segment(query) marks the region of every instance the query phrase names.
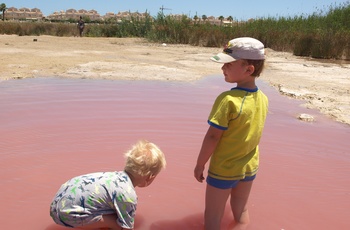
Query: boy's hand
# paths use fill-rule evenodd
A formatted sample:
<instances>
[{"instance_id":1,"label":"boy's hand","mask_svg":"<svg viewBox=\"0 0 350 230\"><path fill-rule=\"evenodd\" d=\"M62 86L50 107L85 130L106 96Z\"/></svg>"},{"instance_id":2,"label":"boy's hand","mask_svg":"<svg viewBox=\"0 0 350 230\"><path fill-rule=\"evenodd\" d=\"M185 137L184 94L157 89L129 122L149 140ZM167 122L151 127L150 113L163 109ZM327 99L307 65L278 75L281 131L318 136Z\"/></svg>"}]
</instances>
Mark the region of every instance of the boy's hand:
<instances>
[{"instance_id":1,"label":"boy's hand","mask_svg":"<svg viewBox=\"0 0 350 230\"><path fill-rule=\"evenodd\" d=\"M204 166L202 166L196 165L195 169L194 170L194 177L195 177L197 181L202 183L204 179L203 173L204 169Z\"/></svg>"}]
</instances>

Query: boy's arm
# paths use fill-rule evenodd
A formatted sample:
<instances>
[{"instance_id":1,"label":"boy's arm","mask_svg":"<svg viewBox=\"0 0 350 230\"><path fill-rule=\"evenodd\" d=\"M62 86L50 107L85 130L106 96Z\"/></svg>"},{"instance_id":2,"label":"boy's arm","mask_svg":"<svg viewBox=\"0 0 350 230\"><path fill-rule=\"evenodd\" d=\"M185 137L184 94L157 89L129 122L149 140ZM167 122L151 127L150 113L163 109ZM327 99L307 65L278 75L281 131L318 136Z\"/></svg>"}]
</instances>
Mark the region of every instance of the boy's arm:
<instances>
[{"instance_id":1,"label":"boy's arm","mask_svg":"<svg viewBox=\"0 0 350 230\"><path fill-rule=\"evenodd\" d=\"M213 153L218 143L219 142L224 131L219 129L212 126L210 126L204 138L200 152L197 159L197 163L195 168L194 171L194 175L198 182L203 182L204 178L203 173L205 166L205 165Z\"/></svg>"}]
</instances>

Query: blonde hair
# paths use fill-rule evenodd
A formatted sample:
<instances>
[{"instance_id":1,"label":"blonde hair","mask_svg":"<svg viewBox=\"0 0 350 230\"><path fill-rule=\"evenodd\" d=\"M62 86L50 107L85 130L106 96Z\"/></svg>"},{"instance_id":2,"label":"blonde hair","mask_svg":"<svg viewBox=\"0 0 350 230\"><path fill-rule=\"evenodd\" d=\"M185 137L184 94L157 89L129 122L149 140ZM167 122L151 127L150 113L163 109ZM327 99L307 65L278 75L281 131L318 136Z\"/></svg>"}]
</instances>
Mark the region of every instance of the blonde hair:
<instances>
[{"instance_id":1,"label":"blonde hair","mask_svg":"<svg viewBox=\"0 0 350 230\"><path fill-rule=\"evenodd\" d=\"M165 157L163 153L158 146L148 141L144 140L140 140L134 145L133 145L131 149L125 153L126 160L126 164L124 170L135 175L143 176L156 175L166 166L166 162Z\"/></svg>"}]
</instances>

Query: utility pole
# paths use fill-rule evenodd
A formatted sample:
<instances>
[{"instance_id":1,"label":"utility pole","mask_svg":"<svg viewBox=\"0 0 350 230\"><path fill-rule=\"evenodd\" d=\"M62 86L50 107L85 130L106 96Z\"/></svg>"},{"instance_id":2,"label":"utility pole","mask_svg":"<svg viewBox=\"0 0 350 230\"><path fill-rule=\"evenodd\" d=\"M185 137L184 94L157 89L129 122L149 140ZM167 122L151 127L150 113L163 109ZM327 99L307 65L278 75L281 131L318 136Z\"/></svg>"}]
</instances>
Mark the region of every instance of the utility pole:
<instances>
[{"instance_id":1,"label":"utility pole","mask_svg":"<svg viewBox=\"0 0 350 230\"><path fill-rule=\"evenodd\" d=\"M164 15L163 11L166 10L172 10L168 8L165 8L162 4L162 8L161 6L160 9L162 13L162 15Z\"/></svg>"}]
</instances>

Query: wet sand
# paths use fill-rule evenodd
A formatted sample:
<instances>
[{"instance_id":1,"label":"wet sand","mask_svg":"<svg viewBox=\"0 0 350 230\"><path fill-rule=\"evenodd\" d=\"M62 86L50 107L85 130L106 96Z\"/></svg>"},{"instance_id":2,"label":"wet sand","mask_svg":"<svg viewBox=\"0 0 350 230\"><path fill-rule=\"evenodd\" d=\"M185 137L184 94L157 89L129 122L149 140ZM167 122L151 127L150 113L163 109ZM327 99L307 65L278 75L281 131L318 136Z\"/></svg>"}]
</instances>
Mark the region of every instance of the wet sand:
<instances>
[{"instance_id":1,"label":"wet sand","mask_svg":"<svg viewBox=\"0 0 350 230\"><path fill-rule=\"evenodd\" d=\"M216 48L192 47L194 46L149 43L142 39L132 38L106 38L30 36L0 35L0 58L2 69L0 73L0 81L11 79L19 79L31 77L54 76L73 78L112 79L145 80L178 81L192 82L207 76L221 74L220 65L209 61L209 57L221 50ZM313 108L339 122L350 124L350 63L345 61L322 61L305 58L296 57L286 52L276 52L267 48L267 65L261 79L267 82L283 95L305 100L304 107Z\"/></svg>"}]
</instances>

